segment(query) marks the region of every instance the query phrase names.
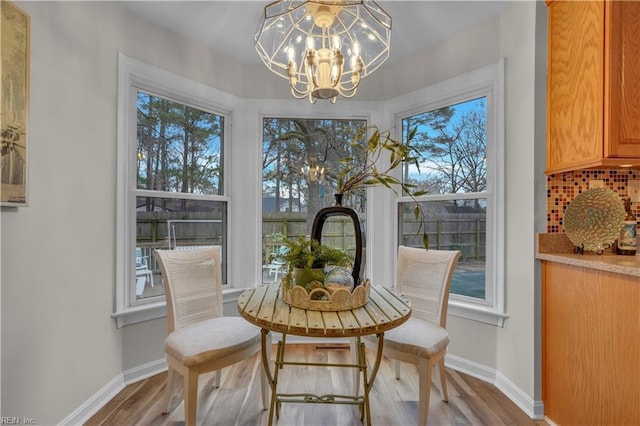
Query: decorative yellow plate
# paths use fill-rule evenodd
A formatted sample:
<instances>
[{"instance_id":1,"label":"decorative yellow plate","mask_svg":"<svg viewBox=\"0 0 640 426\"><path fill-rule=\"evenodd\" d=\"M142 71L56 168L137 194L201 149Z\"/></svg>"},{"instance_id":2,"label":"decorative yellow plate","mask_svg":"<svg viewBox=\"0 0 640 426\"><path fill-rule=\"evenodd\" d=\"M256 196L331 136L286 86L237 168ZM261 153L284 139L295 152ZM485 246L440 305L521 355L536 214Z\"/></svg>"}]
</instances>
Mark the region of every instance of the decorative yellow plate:
<instances>
[{"instance_id":1,"label":"decorative yellow plate","mask_svg":"<svg viewBox=\"0 0 640 426\"><path fill-rule=\"evenodd\" d=\"M567 236L578 249L600 252L609 247L618 238L626 214L622 200L617 193L605 187L590 189L578 195L568 206L564 215L563 223Z\"/></svg>"}]
</instances>

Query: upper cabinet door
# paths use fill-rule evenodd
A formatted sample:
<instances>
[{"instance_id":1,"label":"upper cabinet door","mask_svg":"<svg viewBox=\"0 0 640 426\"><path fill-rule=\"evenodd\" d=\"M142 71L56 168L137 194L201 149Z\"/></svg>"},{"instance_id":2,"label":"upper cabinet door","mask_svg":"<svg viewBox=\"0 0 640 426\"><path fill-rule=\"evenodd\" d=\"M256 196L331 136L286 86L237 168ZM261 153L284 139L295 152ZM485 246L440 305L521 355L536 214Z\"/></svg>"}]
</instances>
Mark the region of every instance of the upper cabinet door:
<instances>
[{"instance_id":1,"label":"upper cabinet door","mask_svg":"<svg viewBox=\"0 0 640 426\"><path fill-rule=\"evenodd\" d=\"M634 1L613 1L606 3L605 11L607 32L605 42L608 47L608 54L606 58L606 69L610 71L604 75L609 80L605 82L606 105L605 126L609 130L605 137L605 155L609 157L640 157L640 2Z\"/></svg>"},{"instance_id":2,"label":"upper cabinet door","mask_svg":"<svg viewBox=\"0 0 640 426\"><path fill-rule=\"evenodd\" d=\"M640 2L626 1L548 1L547 127L547 174L591 168L611 168L640 165L640 38L637 33L639 26Z\"/></svg>"},{"instance_id":3,"label":"upper cabinet door","mask_svg":"<svg viewBox=\"0 0 640 426\"><path fill-rule=\"evenodd\" d=\"M602 156L604 77L604 10L602 2L574 2L558 1L549 4L548 15L548 60L547 93L547 169L551 171L559 169L584 168L599 160Z\"/></svg>"}]
</instances>

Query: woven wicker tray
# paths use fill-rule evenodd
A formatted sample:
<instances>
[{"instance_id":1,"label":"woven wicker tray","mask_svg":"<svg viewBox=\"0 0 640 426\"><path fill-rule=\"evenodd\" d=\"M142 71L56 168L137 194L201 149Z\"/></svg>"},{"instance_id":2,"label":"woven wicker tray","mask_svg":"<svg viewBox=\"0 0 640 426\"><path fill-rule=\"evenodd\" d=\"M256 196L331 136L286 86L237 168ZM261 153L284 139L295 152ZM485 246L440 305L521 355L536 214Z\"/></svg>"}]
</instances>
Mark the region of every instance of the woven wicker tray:
<instances>
[{"instance_id":1,"label":"woven wicker tray","mask_svg":"<svg viewBox=\"0 0 640 426\"><path fill-rule=\"evenodd\" d=\"M370 284L370 280L367 279L362 285L356 286L352 292L345 288L338 288L332 292L324 288L319 288L312 290L309 294L302 286L294 286L288 290L284 285L281 288L283 301L292 306L305 309L321 311L338 311L355 309L365 305L369 301ZM320 295L327 300L312 300L313 297L320 297Z\"/></svg>"}]
</instances>

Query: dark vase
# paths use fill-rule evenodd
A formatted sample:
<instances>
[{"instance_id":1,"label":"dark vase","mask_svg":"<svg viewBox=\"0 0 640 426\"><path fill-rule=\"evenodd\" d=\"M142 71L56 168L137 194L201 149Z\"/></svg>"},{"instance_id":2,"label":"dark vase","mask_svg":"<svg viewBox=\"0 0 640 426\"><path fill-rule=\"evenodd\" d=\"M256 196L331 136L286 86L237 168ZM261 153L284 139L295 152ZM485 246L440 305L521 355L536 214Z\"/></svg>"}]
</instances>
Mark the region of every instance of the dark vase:
<instances>
[{"instance_id":1,"label":"dark vase","mask_svg":"<svg viewBox=\"0 0 640 426\"><path fill-rule=\"evenodd\" d=\"M364 249L366 246L364 229L354 209L342 206L342 193L334 194L336 202L336 206L327 207L320 210L316 215L313 222L311 234L311 238L321 242L322 240L322 232L325 221L329 218L335 216L346 216L350 217L353 223L355 238L355 254L352 275L356 286L361 284L362 279L361 275L364 263L363 260Z\"/></svg>"}]
</instances>

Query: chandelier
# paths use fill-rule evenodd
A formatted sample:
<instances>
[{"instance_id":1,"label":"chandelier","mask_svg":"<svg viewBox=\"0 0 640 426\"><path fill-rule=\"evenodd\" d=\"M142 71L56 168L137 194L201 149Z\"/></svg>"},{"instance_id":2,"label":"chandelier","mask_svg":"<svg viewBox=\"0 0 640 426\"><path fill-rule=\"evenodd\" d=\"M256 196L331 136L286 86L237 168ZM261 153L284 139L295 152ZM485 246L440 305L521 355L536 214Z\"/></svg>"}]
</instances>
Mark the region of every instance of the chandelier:
<instances>
[{"instance_id":1,"label":"chandelier","mask_svg":"<svg viewBox=\"0 0 640 426\"><path fill-rule=\"evenodd\" d=\"M373 72L388 58L391 32L391 18L375 1L325 0L306 1L294 0L279 0L264 7L264 14L255 37L255 47L266 66L275 73L289 80L293 96L299 99L307 97L312 104L318 99L330 99L334 104L338 95L349 98L354 96L362 78Z\"/></svg>"},{"instance_id":2,"label":"chandelier","mask_svg":"<svg viewBox=\"0 0 640 426\"><path fill-rule=\"evenodd\" d=\"M324 182L324 176L325 168L318 165L313 166L303 166L301 169L302 174L306 176L311 183L317 181Z\"/></svg>"}]
</instances>

